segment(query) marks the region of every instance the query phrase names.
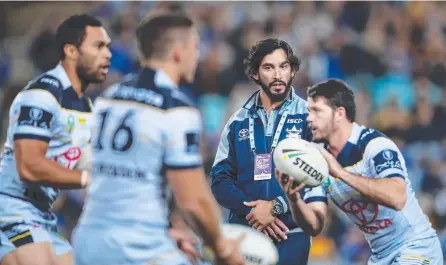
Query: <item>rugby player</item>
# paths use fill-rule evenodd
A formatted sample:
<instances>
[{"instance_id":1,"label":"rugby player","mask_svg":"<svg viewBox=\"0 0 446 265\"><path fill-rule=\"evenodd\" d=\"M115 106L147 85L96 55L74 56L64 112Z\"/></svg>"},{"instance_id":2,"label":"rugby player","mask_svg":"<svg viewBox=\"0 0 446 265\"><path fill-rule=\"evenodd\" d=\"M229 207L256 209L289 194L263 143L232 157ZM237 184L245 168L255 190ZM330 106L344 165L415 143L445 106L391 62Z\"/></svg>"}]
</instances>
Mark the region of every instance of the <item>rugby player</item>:
<instances>
[{"instance_id":1,"label":"rugby player","mask_svg":"<svg viewBox=\"0 0 446 265\"><path fill-rule=\"evenodd\" d=\"M141 55L141 69L139 73L126 77L119 83L109 88L95 103L94 118L97 120L92 139L93 157L92 178L82 216L74 234L75 260L77 265L151 264L182 265L190 263L168 235L168 207L163 191L167 183L171 187L178 206L193 223L207 246L213 250L218 260L226 265L245 264L238 251L239 240L225 240L220 231L220 212L205 178L200 153L201 118L199 112L178 88L181 81L192 82L197 68L199 36L192 20L184 13L157 12L146 17L137 28L136 35Z\"/></svg>"},{"instance_id":2,"label":"rugby player","mask_svg":"<svg viewBox=\"0 0 446 265\"><path fill-rule=\"evenodd\" d=\"M89 172L74 169L81 155L81 148L90 140L91 112L91 101L83 94L88 84L101 82L105 80L110 62L111 54L109 49L110 39L98 20L88 15L74 15L66 20L58 27L56 36L59 44L60 62L54 69L44 73L33 80L19 93L12 103L9 114L9 124L5 146L0 165L0 261L1 265L27 265L72 264L71 246L61 235L57 227L56 215L50 209L60 189L84 188L89 182Z\"/></svg>"},{"instance_id":3,"label":"rugby player","mask_svg":"<svg viewBox=\"0 0 446 265\"><path fill-rule=\"evenodd\" d=\"M313 142L325 142L328 146L327 150L316 144L328 162L330 175L322 185L331 199L351 220L365 235L371 248L372 253L368 265L443 265L443 256L439 240L427 217L423 212L416 198L408 176L404 158L395 143L377 130L365 127L355 123L356 109L353 92L343 81L333 79L311 86L308 91L308 107L309 115L307 119L313 134ZM290 178L286 177L288 181L284 187L290 199L294 196L294 189L290 188ZM299 198L295 196L293 205L299 204ZM296 207L291 206L291 211L296 211ZM283 175L280 175L281 180L286 182Z\"/></svg>"}]
</instances>

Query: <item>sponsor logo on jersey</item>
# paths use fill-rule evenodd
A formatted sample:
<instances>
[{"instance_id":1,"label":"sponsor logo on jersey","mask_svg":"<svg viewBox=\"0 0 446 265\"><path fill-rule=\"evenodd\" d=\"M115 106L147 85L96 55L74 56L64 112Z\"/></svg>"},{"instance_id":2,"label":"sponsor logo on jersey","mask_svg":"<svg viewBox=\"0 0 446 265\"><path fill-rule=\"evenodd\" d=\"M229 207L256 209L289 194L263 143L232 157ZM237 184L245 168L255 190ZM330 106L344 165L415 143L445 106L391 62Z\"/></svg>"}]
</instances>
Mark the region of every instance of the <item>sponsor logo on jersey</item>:
<instances>
[{"instance_id":1,"label":"sponsor logo on jersey","mask_svg":"<svg viewBox=\"0 0 446 265\"><path fill-rule=\"evenodd\" d=\"M384 171L388 169L395 169L402 170L402 166L400 161L399 161L397 152L393 150L389 149L384 149L373 158L374 162L374 165L376 173L379 174Z\"/></svg>"},{"instance_id":2,"label":"sponsor logo on jersey","mask_svg":"<svg viewBox=\"0 0 446 265\"><path fill-rule=\"evenodd\" d=\"M57 80L55 79L50 78L46 77L42 78L39 81L42 83L46 83L56 87L59 87L59 84Z\"/></svg>"},{"instance_id":3,"label":"sponsor logo on jersey","mask_svg":"<svg viewBox=\"0 0 446 265\"><path fill-rule=\"evenodd\" d=\"M393 224L392 220L388 219L377 220L379 213L379 205L371 202L367 202L351 199L343 203L340 207L344 212L348 214L351 220L364 232L370 234L376 234L379 230L387 228Z\"/></svg>"},{"instance_id":4,"label":"sponsor logo on jersey","mask_svg":"<svg viewBox=\"0 0 446 265\"><path fill-rule=\"evenodd\" d=\"M67 124L66 129L68 133L72 133L73 130L75 126L75 119L73 115L71 114L70 113L67 119Z\"/></svg>"},{"instance_id":5,"label":"sponsor logo on jersey","mask_svg":"<svg viewBox=\"0 0 446 265\"><path fill-rule=\"evenodd\" d=\"M360 140L362 140L367 136L375 131L374 129L368 129L360 138Z\"/></svg>"},{"instance_id":6,"label":"sponsor logo on jersey","mask_svg":"<svg viewBox=\"0 0 446 265\"><path fill-rule=\"evenodd\" d=\"M71 147L65 152L60 155L54 157L53 160L54 161L67 168L73 169L82 154L81 148L77 147Z\"/></svg>"},{"instance_id":7,"label":"sponsor logo on jersey","mask_svg":"<svg viewBox=\"0 0 446 265\"><path fill-rule=\"evenodd\" d=\"M18 119L18 125L21 126L31 126L44 129L49 129L51 125L52 114L40 108L31 106L22 106L20 109L20 113Z\"/></svg>"},{"instance_id":8,"label":"sponsor logo on jersey","mask_svg":"<svg viewBox=\"0 0 446 265\"><path fill-rule=\"evenodd\" d=\"M200 136L198 133L194 132L189 132L187 133L186 134L186 153L198 153L199 151L200 140Z\"/></svg>"}]
</instances>

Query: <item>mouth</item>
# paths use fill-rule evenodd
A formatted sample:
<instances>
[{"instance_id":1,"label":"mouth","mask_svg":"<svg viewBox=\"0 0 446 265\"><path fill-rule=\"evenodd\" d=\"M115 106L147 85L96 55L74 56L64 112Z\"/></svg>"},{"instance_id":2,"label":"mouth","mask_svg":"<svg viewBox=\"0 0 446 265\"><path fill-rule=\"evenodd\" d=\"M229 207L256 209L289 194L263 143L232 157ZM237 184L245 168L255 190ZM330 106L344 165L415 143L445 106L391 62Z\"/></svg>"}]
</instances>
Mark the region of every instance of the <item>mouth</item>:
<instances>
[{"instance_id":1,"label":"mouth","mask_svg":"<svg viewBox=\"0 0 446 265\"><path fill-rule=\"evenodd\" d=\"M286 85L283 83L275 83L271 84L271 87L283 87Z\"/></svg>"},{"instance_id":2,"label":"mouth","mask_svg":"<svg viewBox=\"0 0 446 265\"><path fill-rule=\"evenodd\" d=\"M99 67L100 70L102 74L106 75L107 74L109 70L110 64L108 63L109 64L104 64Z\"/></svg>"}]
</instances>

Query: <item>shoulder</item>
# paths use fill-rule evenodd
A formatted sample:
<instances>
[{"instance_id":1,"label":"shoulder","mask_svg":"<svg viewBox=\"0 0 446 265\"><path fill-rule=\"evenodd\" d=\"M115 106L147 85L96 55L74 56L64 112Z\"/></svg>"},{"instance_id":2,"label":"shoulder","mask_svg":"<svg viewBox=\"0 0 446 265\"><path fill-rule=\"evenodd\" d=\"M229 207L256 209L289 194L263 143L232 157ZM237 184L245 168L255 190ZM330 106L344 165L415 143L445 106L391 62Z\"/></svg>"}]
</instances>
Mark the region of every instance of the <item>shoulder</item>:
<instances>
[{"instance_id":1,"label":"shoulder","mask_svg":"<svg viewBox=\"0 0 446 265\"><path fill-rule=\"evenodd\" d=\"M358 142L357 144L359 148L362 152L365 152L368 148L381 145L383 143L393 142L389 139L388 139L386 135L376 129L364 127L359 136Z\"/></svg>"},{"instance_id":2,"label":"shoulder","mask_svg":"<svg viewBox=\"0 0 446 265\"><path fill-rule=\"evenodd\" d=\"M63 86L61 80L57 77L48 73L44 73L28 83L22 91L24 95L26 94L33 95L33 98L37 93L40 99L41 96L45 97L45 95L50 96L56 99L56 101L60 103L63 92ZM31 91L33 93L27 93Z\"/></svg>"},{"instance_id":3,"label":"shoulder","mask_svg":"<svg viewBox=\"0 0 446 265\"><path fill-rule=\"evenodd\" d=\"M114 100L126 103L132 104L136 103L140 106L143 106L152 108L156 108L160 110L166 110L169 103L169 92L164 89L159 88L155 86L152 82L141 84L140 82L141 76L138 74L131 74L125 76L121 81L113 85L108 88L101 94L100 98L108 100Z\"/></svg>"},{"instance_id":4,"label":"shoulder","mask_svg":"<svg viewBox=\"0 0 446 265\"><path fill-rule=\"evenodd\" d=\"M307 109L308 105L307 101L298 96L299 95L294 94L293 97L290 114L308 114L308 110Z\"/></svg>"},{"instance_id":5,"label":"shoulder","mask_svg":"<svg viewBox=\"0 0 446 265\"><path fill-rule=\"evenodd\" d=\"M395 158L393 157L398 158L400 152L396 144L384 134L377 130L367 128L367 130L364 130L362 135L359 141L359 147L361 148L365 158L369 160L372 159L376 160L378 158L382 158L386 160Z\"/></svg>"},{"instance_id":6,"label":"shoulder","mask_svg":"<svg viewBox=\"0 0 446 265\"><path fill-rule=\"evenodd\" d=\"M223 131L223 134L227 134L231 131L237 131L241 134L244 135L248 135L248 130L246 124L245 126L243 125L245 121L249 118L249 110L244 108L241 108L231 115L231 116L228 120Z\"/></svg>"}]
</instances>

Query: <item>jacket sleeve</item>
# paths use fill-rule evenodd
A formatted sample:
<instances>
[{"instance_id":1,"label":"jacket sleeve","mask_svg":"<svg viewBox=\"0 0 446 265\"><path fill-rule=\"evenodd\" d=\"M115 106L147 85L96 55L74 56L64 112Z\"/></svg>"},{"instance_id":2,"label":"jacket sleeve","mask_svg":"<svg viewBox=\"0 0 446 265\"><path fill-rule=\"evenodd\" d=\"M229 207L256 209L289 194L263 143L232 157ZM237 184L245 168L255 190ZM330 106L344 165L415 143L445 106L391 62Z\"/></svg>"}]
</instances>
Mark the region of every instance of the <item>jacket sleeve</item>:
<instances>
[{"instance_id":1,"label":"jacket sleeve","mask_svg":"<svg viewBox=\"0 0 446 265\"><path fill-rule=\"evenodd\" d=\"M210 173L211 177L211 188L214 195L219 204L225 208L229 209L237 215L247 215L251 210L251 208L244 205L243 202L252 201L252 198L249 197L241 190L236 186L237 172L237 167L236 158L234 150L234 141L231 130L231 119L226 125L223 131L218 148L214 163Z\"/></svg>"}]
</instances>

